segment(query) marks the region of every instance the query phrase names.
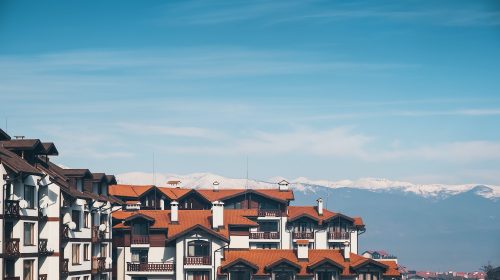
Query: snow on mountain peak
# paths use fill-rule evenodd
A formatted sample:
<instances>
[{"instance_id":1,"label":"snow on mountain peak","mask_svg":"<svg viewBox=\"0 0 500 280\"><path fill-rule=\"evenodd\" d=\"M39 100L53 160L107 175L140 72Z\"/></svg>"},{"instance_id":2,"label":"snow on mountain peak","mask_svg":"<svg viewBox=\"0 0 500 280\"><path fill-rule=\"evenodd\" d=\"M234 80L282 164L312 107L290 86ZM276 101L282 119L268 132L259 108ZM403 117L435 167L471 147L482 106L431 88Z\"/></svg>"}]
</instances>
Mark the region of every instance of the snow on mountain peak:
<instances>
[{"instance_id":1,"label":"snow on mountain peak","mask_svg":"<svg viewBox=\"0 0 500 280\"><path fill-rule=\"evenodd\" d=\"M277 183L284 179L290 182L290 186L298 191L309 190L314 190L315 187L323 187L335 189L340 188L347 188L362 189L375 192L388 191L398 191L416 194L425 197L431 197L435 198L446 197L471 191L478 195L486 198L495 199L500 198L500 186L473 184L450 185L442 184L414 184L409 182L399 181L394 181L383 178L362 178L355 180L341 180L337 181L321 180L311 180L305 177L299 177L294 180L289 180L285 178L277 176L266 181L240 178L228 178L220 175L209 173L194 173L185 175L169 174L155 174L139 172L131 172L117 175L117 179L120 184L154 184L158 186L167 186L167 181L180 181L178 186L182 187L197 188L211 188L214 181L219 182L219 189L236 188L277 188Z\"/></svg>"}]
</instances>

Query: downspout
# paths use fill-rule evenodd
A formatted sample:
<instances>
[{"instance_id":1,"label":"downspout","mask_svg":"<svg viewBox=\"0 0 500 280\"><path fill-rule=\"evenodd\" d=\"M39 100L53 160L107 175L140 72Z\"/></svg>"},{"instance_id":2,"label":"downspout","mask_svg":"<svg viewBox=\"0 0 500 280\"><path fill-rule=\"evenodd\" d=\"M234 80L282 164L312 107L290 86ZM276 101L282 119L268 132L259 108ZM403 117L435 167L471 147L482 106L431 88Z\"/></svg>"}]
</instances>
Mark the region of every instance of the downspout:
<instances>
[{"instance_id":1,"label":"downspout","mask_svg":"<svg viewBox=\"0 0 500 280\"><path fill-rule=\"evenodd\" d=\"M222 251L224 248L229 247L229 243L226 245L225 245L214 251L213 256L213 276L212 280L216 280L216 275L217 271L215 265L215 255L218 251Z\"/></svg>"}]
</instances>

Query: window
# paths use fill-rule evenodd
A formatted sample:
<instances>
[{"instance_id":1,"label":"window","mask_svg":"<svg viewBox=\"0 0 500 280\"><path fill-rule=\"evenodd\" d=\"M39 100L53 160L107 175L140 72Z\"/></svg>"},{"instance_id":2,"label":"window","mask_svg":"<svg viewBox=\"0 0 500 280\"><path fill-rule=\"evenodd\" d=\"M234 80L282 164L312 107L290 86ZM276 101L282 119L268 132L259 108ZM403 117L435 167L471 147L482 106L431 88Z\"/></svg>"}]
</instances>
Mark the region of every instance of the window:
<instances>
[{"instance_id":1,"label":"window","mask_svg":"<svg viewBox=\"0 0 500 280\"><path fill-rule=\"evenodd\" d=\"M207 271L188 271L187 274L187 280L209 280L209 275L211 274Z\"/></svg>"},{"instance_id":2,"label":"window","mask_svg":"<svg viewBox=\"0 0 500 280\"><path fill-rule=\"evenodd\" d=\"M378 280L379 278L379 273L375 272L371 272L373 273L360 273L358 279L363 280Z\"/></svg>"},{"instance_id":3,"label":"window","mask_svg":"<svg viewBox=\"0 0 500 280\"><path fill-rule=\"evenodd\" d=\"M133 224L133 230L132 235L137 235L141 236L148 235L148 226L146 224L142 223L137 223Z\"/></svg>"},{"instance_id":4,"label":"window","mask_svg":"<svg viewBox=\"0 0 500 280\"><path fill-rule=\"evenodd\" d=\"M88 211L84 211L84 228L90 228L90 226L89 215L90 215Z\"/></svg>"},{"instance_id":5,"label":"window","mask_svg":"<svg viewBox=\"0 0 500 280\"><path fill-rule=\"evenodd\" d=\"M77 189L78 191L83 192L83 183L82 179L78 178L77 180L76 178L76 183Z\"/></svg>"},{"instance_id":6,"label":"window","mask_svg":"<svg viewBox=\"0 0 500 280\"><path fill-rule=\"evenodd\" d=\"M84 244L83 255L84 253L84 261L88 261L90 260L89 255L89 244Z\"/></svg>"},{"instance_id":7,"label":"window","mask_svg":"<svg viewBox=\"0 0 500 280\"><path fill-rule=\"evenodd\" d=\"M334 280L334 273L329 271L322 271L317 273L317 279L320 280Z\"/></svg>"},{"instance_id":8,"label":"window","mask_svg":"<svg viewBox=\"0 0 500 280\"><path fill-rule=\"evenodd\" d=\"M188 256L192 257L199 256L208 256L210 255L209 250L210 252L210 243L206 241L200 240L196 240L188 242Z\"/></svg>"},{"instance_id":9,"label":"window","mask_svg":"<svg viewBox=\"0 0 500 280\"><path fill-rule=\"evenodd\" d=\"M79 280L81 278L79 277L73 277L70 279L75 280Z\"/></svg>"},{"instance_id":10,"label":"window","mask_svg":"<svg viewBox=\"0 0 500 280\"><path fill-rule=\"evenodd\" d=\"M72 263L73 265L77 265L81 264L80 259L80 244L72 244Z\"/></svg>"},{"instance_id":11,"label":"window","mask_svg":"<svg viewBox=\"0 0 500 280\"><path fill-rule=\"evenodd\" d=\"M148 251L146 250L132 250L132 262L136 262L147 263L148 261Z\"/></svg>"},{"instance_id":12,"label":"window","mask_svg":"<svg viewBox=\"0 0 500 280\"><path fill-rule=\"evenodd\" d=\"M100 217L100 224L107 224L108 222L108 215L106 214L101 214Z\"/></svg>"},{"instance_id":13,"label":"window","mask_svg":"<svg viewBox=\"0 0 500 280\"><path fill-rule=\"evenodd\" d=\"M83 280L89 280L89 276L84 276Z\"/></svg>"},{"instance_id":14,"label":"window","mask_svg":"<svg viewBox=\"0 0 500 280\"><path fill-rule=\"evenodd\" d=\"M250 280L250 272L248 271L232 271L234 272L230 272L230 280Z\"/></svg>"},{"instance_id":15,"label":"window","mask_svg":"<svg viewBox=\"0 0 500 280\"><path fill-rule=\"evenodd\" d=\"M33 280L34 278L34 270L33 268L34 260L24 260L23 265L23 280Z\"/></svg>"},{"instance_id":16,"label":"window","mask_svg":"<svg viewBox=\"0 0 500 280\"><path fill-rule=\"evenodd\" d=\"M24 185L24 201L25 199L28 203L28 208L33 209L35 206L35 187L33 186L28 185Z\"/></svg>"},{"instance_id":17,"label":"window","mask_svg":"<svg viewBox=\"0 0 500 280\"><path fill-rule=\"evenodd\" d=\"M80 221L80 211L76 210L73 210L72 213L72 220L76 225L76 227L74 231L80 231L81 224Z\"/></svg>"},{"instance_id":18,"label":"window","mask_svg":"<svg viewBox=\"0 0 500 280\"><path fill-rule=\"evenodd\" d=\"M278 248L276 243L258 243L255 245L256 249L276 249Z\"/></svg>"},{"instance_id":19,"label":"window","mask_svg":"<svg viewBox=\"0 0 500 280\"><path fill-rule=\"evenodd\" d=\"M30 223L26 222L24 224L24 245L27 246L31 246L35 245L34 234L34 223Z\"/></svg>"},{"instance_id":20,"label":"window","mask_svg":"<svg viewBox=\"0 0 500 280\"><path fill-rule=\"evenodd\" d=\"M259 222L259 227L258 231L263 232L277 232L278 230L278 224L275 222L266 221L264 222Z\"/></svg>"},{"instance_id":21,"label":"window","mask_svg":"<svg viewBox=\"0 0 500 280\"><path fill-rule=\"evenodd\" d=\"M100 250L101 248L100 253L101 257L107 257L108 244L101 244Z\"/></svg>"},{"instance_id":22,"label":"window","mask_svg":"<svg viewBox=\"0 0 500 280\"><path fill-rule=\"evenodd\" d=\"M291 280L293 279L292 274L291 272L277 272L279 273L275 273L275 280Z\"/></svg>"}]
</instances>

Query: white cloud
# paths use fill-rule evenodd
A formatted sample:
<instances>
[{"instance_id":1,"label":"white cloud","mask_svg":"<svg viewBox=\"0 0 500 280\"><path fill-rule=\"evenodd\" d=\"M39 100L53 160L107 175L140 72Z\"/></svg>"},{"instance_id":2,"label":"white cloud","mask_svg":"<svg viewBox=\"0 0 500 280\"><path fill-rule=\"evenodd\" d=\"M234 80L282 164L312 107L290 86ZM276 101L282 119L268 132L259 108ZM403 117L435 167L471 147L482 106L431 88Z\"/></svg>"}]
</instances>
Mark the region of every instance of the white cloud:
<instances>
[{"instance_id":1,"label":"white cloud","mask_svg":"<svg viewBox=\"0 0 500 280\"><path fill-rule=\"evenodd\" d=\"M170 136L182 137L197 138L214 139L222 137L222 133L213 131L208 129L198 127L184 126L163 125L149 124L127 123L122 123L117 125L124 129L129 133L134 134L141 134L153 136L161 135Z\"/></svg>"}]
</instances>

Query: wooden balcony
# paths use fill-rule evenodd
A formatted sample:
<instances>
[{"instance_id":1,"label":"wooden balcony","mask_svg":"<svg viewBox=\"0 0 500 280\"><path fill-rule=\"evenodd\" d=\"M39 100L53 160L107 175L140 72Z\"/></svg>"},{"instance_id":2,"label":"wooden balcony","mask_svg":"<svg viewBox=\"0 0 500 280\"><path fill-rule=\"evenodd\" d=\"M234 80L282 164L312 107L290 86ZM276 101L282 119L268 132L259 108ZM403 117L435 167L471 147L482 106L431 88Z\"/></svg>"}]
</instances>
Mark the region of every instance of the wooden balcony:
<instances>
[{"instance_id":1,"label":"wooden balcony","mask_svg":"<svg viewBox=\"0 0 500 280\"><path fill-rule=\"evenodd\" d=\"M49 250L47 246L48 242L48 240L46 239L39 239L39 248L38 248L40 256L41 255L49 255L53 253L54 252L53 250Z\"/></svg>"},{"instance_id":2,"label":"wooden balcony","mask_svg":"<svg viewBox=\"0 0 500 280\"><path fill-rule=\"evenodd\" d=\"M17 257L21 254L20 253L19 249L20 239L16 238L11 238L13 239L7 239L5 242L4 255L6 258L9 257Z\"/></svg>"},{"instance_id":3,"label":"wooden balcony","mask_svg":"<svg viewBox=\"0 0 500 280\"><path fill-rule=\"evenodd\" d=\"M105 239L105 233L99 230L99 226L93 226L92 229L92 242L99 242Z\"/></svg>"},{"instance_id":4,"label":"wooden balcony","mask_svg":"<svg viewBox=\"0 0 500 280\"><path fill-rule=\"evenodd\" d=\"M149 236L147 235L132 235L131 238L131 244L149 244Z\"/></svg>"},{"instance_id":5,"label":"wooden balcony","mask_svg":"<svg viewBox=\"0 0 500 280\"><path fill-rule=\"evenodd\" d=\"M106 257L92 257L92 274L94 274L102 272L106 270Z\"/></svg>"},{"instance_id":6,"label":"wooden balcony","mask_svg":"<svg viewBox=\"0 0 500 280\"><path fill-rule=\"evenodd\" d=\"M314 233L312 232L293 232L292 234L292 238L295 239L314 239Z\"/></svg>"},{"instance_id":7,"label":"wooden balcony","mask_svg":"<svg viewBox=\"0 0 500 280\"><path fill-rule=\"evenodd\" d=\"M258 216L261 217L281 217L282 215L282 211L277 209L259 209L258 212Z\"/></svg>"},{"instance_id":8,"label":"wooden balcony","mask_svg":"<svg viewBox=\"0 0 500 280\"><path fill-rule=\"evenodd\" d=\"M202 256L198 257L185 257L184 260L184 264L187 265L211 265L211 260L210 256Z\"/></svg>"},{"instance_id":9,"label":"wooden balcony","mask_svg":"<svg viewBox=\"0 0 500 280\"><path fill-rule=\"evenodd\" d=\"M19 218L20 216L20 210L19 201L15 200L5 200L5 207L4 214L5 218Z\"/></svg>"},{"instance_id":10,"label":"wooden balcony","mask_svg":"<svg viewBox=\"0 0 500 280\"><path fill-rule=\"evenodd\" d=\"M331 240L343 240L350 239L350 234L349 232L345 232L335 231L333 232L328 232L328 239Z\"/></svg>"},{"instance_id":11,"label":"wooden balcony","mask_svg":"<svg viewBox=\"0 0 500 280\"><path fill-rule=\"evenodd\" d=\"M128 262L127 265L127 271L138 272L163 272L174 271L175 266L174 263L150 263Z\"/></svg>"},{"instance_id":12,"label":"wooden balcony","mask_svg":"<svg viewBox=\"0 0 500 280\"><path fill-rule=\"evenodd\" d=\"M250 232L249 237L251 239L279 239L279 232Z\"/></svg>"},{"instance_id":13,"label":"wooden balcony","mask_svg":"<svg viewBox=\"0 0 500 280\"><path fill-rule=\"evenodd\" d=\"M66 258L61 262L60 269L60 271L61 275L66 276L68 275L69 271L69 260L70 259Z\"/></svg>"},{"instance_id":14,"label":"wooden balcony","mask_svg":"<svg viewBox=\"0 0 500 280\"><path fill-rule=\"evenodd\" d=\"M48 275L46 274L39 274L39 278L37 279L42 280L48 280Z\"/></svg>"}]
</instances>

